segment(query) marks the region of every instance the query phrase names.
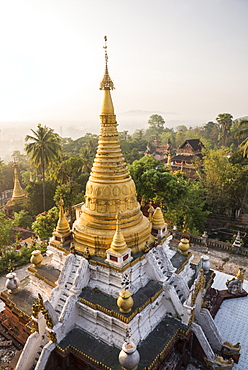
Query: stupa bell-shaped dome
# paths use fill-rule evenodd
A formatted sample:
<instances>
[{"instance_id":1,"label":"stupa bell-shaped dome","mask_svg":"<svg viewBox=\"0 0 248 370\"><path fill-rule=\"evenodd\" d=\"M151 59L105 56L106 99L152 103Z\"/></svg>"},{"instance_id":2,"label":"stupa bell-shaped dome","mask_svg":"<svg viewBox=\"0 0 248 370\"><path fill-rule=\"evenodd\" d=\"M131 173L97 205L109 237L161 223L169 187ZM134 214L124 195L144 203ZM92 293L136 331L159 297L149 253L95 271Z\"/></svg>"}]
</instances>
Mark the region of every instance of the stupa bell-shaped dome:
<instances>
[{"instance_id":1,"label":"stupa bell-shaped dome","mask_svg":"<svg viewBox=\"0 0 248 370\"><path fill-rule=\"evenodd\" d=\"M116 119L112 100L110 90L114 88L113 83L108 73L107 62L106 45L105 48L106 66L103 79L99 88L103 91L103 99L100 120L101 125L97 151L90 176L86 186L85 200L80 217L75 222L73 226L74 239L76 249L83 252L87 246L89 248L91 255L98 255L105 256L105 252L110 246L115 233L116 215L120 211L122 215L120 226L128 248L131 248L133 252L137 252L143 249L146 241L150 239L150 223L140 210L140 206L136 197L136 187L130 175L121 150L118 135Z\"/></svg>"}]
</instances>

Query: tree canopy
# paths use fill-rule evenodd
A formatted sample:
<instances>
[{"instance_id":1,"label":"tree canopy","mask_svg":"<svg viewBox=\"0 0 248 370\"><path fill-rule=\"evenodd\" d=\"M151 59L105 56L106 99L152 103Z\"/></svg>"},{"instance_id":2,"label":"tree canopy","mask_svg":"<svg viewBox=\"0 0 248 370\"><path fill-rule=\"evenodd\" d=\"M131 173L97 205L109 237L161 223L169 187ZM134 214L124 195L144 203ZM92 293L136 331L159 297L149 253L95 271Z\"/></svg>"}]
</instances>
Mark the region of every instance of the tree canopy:
<instances>
[{"instance_id":1,"label":"tree canopy","mask_svg":"<svg viewBox=\"0 0 248 370\"><path fill-rule=\"evenodd\" d=\"M58 134L55 133L54 130L45 126L44 127L40 124L38 124L37 131L31 129L33 136L27 135L25 139L27 143L25 149L32 163L41 171L43 188L43 208L45 212L46 206L45 180L45 169L55 161L59 159L61 152L61 140Z\"/></svg>"},{"instance_id":2,"label":"tree canopy","mask_svg":"<svg viewBox=\"0 0 248 370\"><path fill-rule=\"evenodd\" d=\"M226 146L227 137L233 122L233 120L232 122L233 117L231 114L227 113L222 113L217 116L216 120L219 124L221 129L220 136L220 140L223 146Z\"/></svg>"},{"instance_id":3,"label":"tree canopy","mask_svg":"<svg viewBox=\"0 0 248 370\"><path fill-rule=\"evenodd\" d=\"M35 235L41 238L41 239L45 239L50 238L56 226L58 220L59 210L58 212L58 207L55 206L46 212L40 213L42 214L37 215L36 220L33 222L32 227L33 232L34 231Z\"/></svg>"}]
</instances>

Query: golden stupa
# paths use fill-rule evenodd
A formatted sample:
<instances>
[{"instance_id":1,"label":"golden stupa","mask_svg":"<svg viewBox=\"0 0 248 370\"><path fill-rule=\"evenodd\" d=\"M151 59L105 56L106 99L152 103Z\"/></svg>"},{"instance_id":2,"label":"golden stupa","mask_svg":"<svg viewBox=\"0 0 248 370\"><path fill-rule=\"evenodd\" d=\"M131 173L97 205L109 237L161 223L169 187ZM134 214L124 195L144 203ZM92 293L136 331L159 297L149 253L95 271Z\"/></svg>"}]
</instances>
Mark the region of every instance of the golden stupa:
<instances>
[{"instance_id":1,"label":"golden stupa","mask_svg":"<svg viewBox=\"0 0 248 370\"><path fill-rule=\"evenodd\" d=\"M127 245L134 253L144 249L146 241L150 239L151 226L149 221L142 213L136 197L136 187L130 175L121 151L118 135L116 117L110 91L114 86L108 72L108 58L105 45L105 57L106 63L104 76L100 85L100 89L103 90L103 99L100 117L101 126L100 131L97 152L86 188L85 199L80 217L76 220L73 226L73 231L76 250L83 252L87 246L91 255L106 256L106 251L110 246L116 230L116 213L121 212L120 226Z\"/></svg>"},{"instance_id":2,"label":"golden stupa","mask_svg":"<svg viewBox=\"0 0 248 370\"><path fill-rule=\"evenodd\" d=\"M26 195L24 191L21 186L18 175L17 165L15 162L13 166L14 170L14 186L13 193L11 198L7 203L6 205L8 206L12 206L17 203L22 203L23 201L26 197Z\"/></svg>"},{"instance_id":3,"label":"golden stupa","mask_svg":"<svg viewBox=\"0 0 248 370\"><path fill-rule=\"evenodd\" d=\"M64 210L64 202L62 198L61 197L58 204L59 206L59 218L57 223L56 232L63 235L66 234L70 233L70 227L65 215Z\"/></svg>"}]
</instances>

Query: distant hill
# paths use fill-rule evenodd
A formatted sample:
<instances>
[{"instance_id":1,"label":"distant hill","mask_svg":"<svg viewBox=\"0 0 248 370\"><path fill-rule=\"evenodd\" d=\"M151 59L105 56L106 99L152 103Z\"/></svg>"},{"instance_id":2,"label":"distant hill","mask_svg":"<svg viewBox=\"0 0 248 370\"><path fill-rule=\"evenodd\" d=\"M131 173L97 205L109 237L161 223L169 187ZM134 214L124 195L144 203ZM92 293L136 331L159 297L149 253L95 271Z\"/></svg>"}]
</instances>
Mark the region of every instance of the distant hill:
<instances>
[{"instance_id":1,"label":"distant hill","mask_svg":"<svg viewBox=\"0 0 248 370\"><path fill-rule=\"evenodd\" d=\"M135 110L129 110L131 111L127 111L117 114L121 116L123 115L128 116L145 116L149 115L149 116L153 114L166 115L177 115L177 113L175 112L169 112L157 111L153 111Z\"/></svg>"},{"instance_id":2,"label":"distant hill","mask_svg":"<svg viewBox=\"0 0 248 370\"><path fill-rule=\"evenodd\" d=\"M248 116L242 116L244 117L237 118L233 121L235 122L238 122L242 120L248 120Z\"/></svg>"}]
</instances>

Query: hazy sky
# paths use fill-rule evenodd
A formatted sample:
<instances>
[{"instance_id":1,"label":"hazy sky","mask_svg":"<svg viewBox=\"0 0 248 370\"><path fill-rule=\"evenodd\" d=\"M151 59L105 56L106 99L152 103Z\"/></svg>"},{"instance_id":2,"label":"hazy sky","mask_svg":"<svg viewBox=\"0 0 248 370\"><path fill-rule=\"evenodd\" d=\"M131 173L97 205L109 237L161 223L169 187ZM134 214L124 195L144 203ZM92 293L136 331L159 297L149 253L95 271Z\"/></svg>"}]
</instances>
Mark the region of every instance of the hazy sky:
<instances>
[{"instance_id":1,"label":"hazy sky","mask_svg":"<svg viewBox=\"0 0 248 370\"><path fill-rule=\"evenodd\" d=\"M0 122L13 121L29 121L34 123L65 122L76 122L84 125L93 118L98 129L102 93L99 89L99 83L103 75L104 67L104 34L108 37L109 71L116 88L112 94L118 122L125 111L138 110L161 112L166 121L179 121L200 124L215 119L218 113L230 112L235 118L248 114L248 0L85 0L0 0L0 44L1 50L0 67Z\"/></svg>"}]
</instances>

